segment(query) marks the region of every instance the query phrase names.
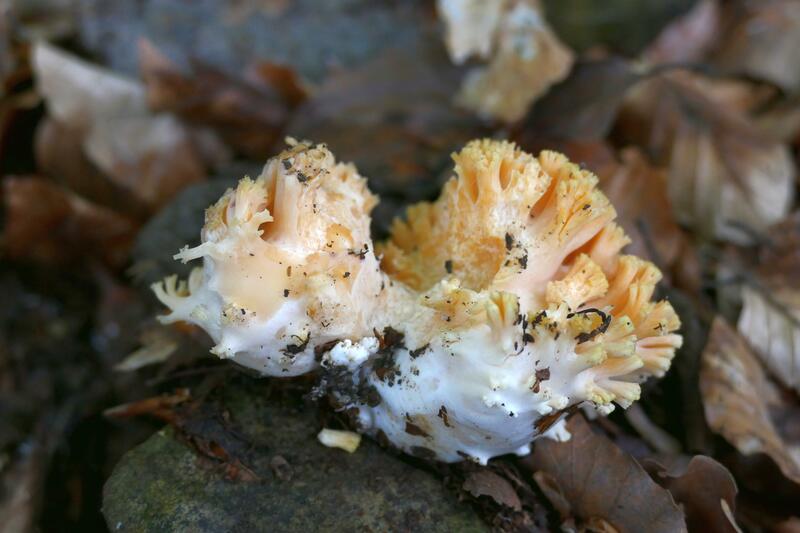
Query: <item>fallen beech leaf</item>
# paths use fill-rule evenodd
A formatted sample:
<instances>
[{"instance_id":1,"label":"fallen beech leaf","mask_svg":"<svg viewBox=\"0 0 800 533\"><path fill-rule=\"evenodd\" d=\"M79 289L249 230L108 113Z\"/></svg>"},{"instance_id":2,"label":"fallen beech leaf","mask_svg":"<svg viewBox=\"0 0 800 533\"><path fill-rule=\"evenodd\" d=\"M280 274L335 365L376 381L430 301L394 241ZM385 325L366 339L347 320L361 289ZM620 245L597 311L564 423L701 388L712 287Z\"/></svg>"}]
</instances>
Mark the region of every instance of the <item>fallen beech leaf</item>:
<instances>
[{"instance_id":1,"label":"fallen beech leaf","mask_svg":"<svg viewBox=\"0 0 800 533\"><path fill-rule=\"evenodd\" d=\"M604 138L609 131L627 91L643 78L646 72L641 68L628 61L615 57L606 59L578 61L566 80L557 85L536 103L522 128L535 132L537 135L549 138L577 140L598 140Z\"/></svg>"},{"instance_id":2,"label":"fallen beech leaf","mask_svg":"<svg viewBox=\"0 0 800 533\"><path fill-rule=\"evenodd\" d=\"M621 121L622 133L629 139L646 140L646 144L658 162L668 167L668 191L677 220L689 226L705 238L719 238L739 244L751 243L753 236L786 216L793 200L796 167L786 146L761 137L744 115L723 105L700 91L694 76L684 72L672 72L662 74L637 86L627 97Z\"/></svg>"},{"instance_id":3,"label":"fallen beech leaf","mask_svg":"<svg viewBox=\"0 0 800 533\"><path fill-rule=\"evenodd\" d=\"M781 142L797 143L800 133L800 95L794 95L791 97L763 105L753 117L755 127L766 137Z\"/></svg>"},{"instance_id":4,"label":"fallen beech leaf","mask_svg":"<svg viewBox=\"0 0 800 533\"><path fill-rule=\"evenodd\" d=\"M800 4L793 0L761 0L756 2L742 2L730 5L729 17L721 40L721 44L715 56L718 65L729 72L771 82L788 92L800 90L800 55L796 54L800 46Z\"/></svg>"},{"instance_id":5,"label":"fallen beech leaf","mask_svg":"<svg viewBox=\"0 0 800 533\"><path fill-rule=\"evenodd\" d=\"M189 131L172 116L165 114L154 115L148 110L143 86L135 80L125 78L90 64L44 43L39 43L34 48L33 61L38 87L45 99L49 114L82 139L85 156L113 181L151 209L159 206L188 184L203 180L205 176L203 160L193 143Z\"/></svg>"},{"instance_id":6,"label":"fallen beech leaf","mask_svg":"<svg viewBox=\"0 0 800 533\"><path fill-rule=\"evenodd\" d=\"M686 13L669 23L643 53L643 57L648 61L654 63L686 63L700 61L711 48L719 33L721 12L718 0L700 0Z\"/></svg>"},{"instance_id":7,"label":"fallen beech leaf","mask_svg":"<svg viewBox=\"0 0 800 533\"><path fill-rule=\"evenodd\" d=\"M17 60L14 53L14 47L11 38L11 33L10 29L11 23L11 19L9 10L5 9L0 12L0 96L5 96L6 80L17 68Z\"/></svg>"},{"instance_id":8,"label":"fallen beech leaf","mask_svg":"<svg viewBox=\"0 0 800 533\"><path fill-rule=\"evenodd\" d=\"M639 149L631 147L620 151L621 161L612 172L607 171L598 173L601 187L617 210L619 223L633 242L626 248L626 252L650 259L663 268L669 268L675 263L684 244L684 236L674 219L667 191L667 177L664 171L651 165L644 154Z\"/></svg>"},{"instance_id":9,"label":"fallen beech leaf","mask_svg":"<svg viewBox=\"0 0 800 533\"><path fill-rule=\"evenodd\" d=\"M681 451L681 445L679 441L668 432L650 420L643 408L638 404L634 404L624 411L624 415L626 420L648 445L658 453L675 455Z\"/></svg>"},{"instance_id":10,"label":"fallen beech leaf","mask_svg":"<svg viewBox=\"0 0 800 533\"><path fill-rule=\"evenodd\" d=\"M151 415L170 423L176 423L178 416L175 412L175 407L189 400L191 396L188 389L177 389L172 395L162 395L124 404L107 409L103 412L104 416L111 418L126 418L147 415Z\"/></svg>"},{"instance_id":11,"label":"fallen beech leaf","mask_svg":"<svg viewBox=\"0 0 800 533\"><path fill-rule=\"evenodd\" d=\"M567 424L571 437L569 441L560 443L546 439L535 441L533 454L521 460L534 471L544 471L554 480L569 503L575 516L584 521L601 520L620 531L676 532L686 530L683 514L672 499L668 491L658 486L633 458L614 445L609 439L593 432L587 422L581 416L573 416Z\"/></svg>"},{"instance_id":12,"label":"fallen beech leaf","mask_svg":"<svg viewBox=\"0 0 800 533\"><path fill-rule=\"evenodd\" d=\"M463 483L462 488L477 498L481 496L487 496L494 500L498 504L520 511L522 507L519 497L509 481L488 469L484 468L469 473Z\"/></svg>"},{"instance_id":13,"label":"fallen beech leaf","mask_svg":"<svg viewBox=\"0 0 800 533\"><path fill-rule=\"evenodd\" d=\"M681 505L686 516L687 525L690 531L740 532L736 523L731 521L730 513L735 509L737 486L731 473L721 464L708 456L698 455L691 459L685 471L679 474L668 472L660 465L652 461L645 461L644 465L656 482L668 489L677 503ZM728 511L723 508L723 502L727 505Z\"/></svg>"},{"instance_id":14,"label":"fallen beech leaf","mask_svg":"<svg viewBox=\"0 0 800 533\"><path fill-rule=\"evenodd\" d=\"M628 56L634 56L641 52L667 24L695 4L696 0L671 0L667 2L663 0L604 0L600 2L593 0L543 0L550 22L565 42L575 49L582 52L599 48L613 50Z\"/></svg>"},{"instance_id":15,"label":"fallen beech leaf","mask_svg":"<svg viewBox=\"0 0 800 533\"><path fill-rule=\"evenodd\" d=\"M37 167L40 171L67 189L89 201L109 207L116 211L136 216L144 215L140 206L136 205L122 187L110 181L100 169L92 163L83 151L84 137L81 131L72 128L51 117L45 117L36 129L34 144L34 149Z\"/></svg>"},{"instance_id":16,"label":"fallen beech leaf","mask_svg":"<svg viewBox=\"0 0 800 533\"><path fill-rule=\"evenodd\" d=\"M36 530L44 503L45 487L51 461L62 436L62 424L53 422L53 412L49 411L50 418L43 416L34 429L17 448L4 454L0 470L0 509L0 521L4 533L22 533Z\"/></svg>"},{"instance_id":17,"label":"fallen beech leaf","mask_svg":"<svg viewBox=\"0 0 800 533\"><path fill-rule=\"evenodd\" d=\"M454 63L461 65L472 56L484 60L488 60L491 54L499 25L507 2L503 0L491 2L480 0L437 0L437 10L445 25L445 43L449 54Z\"/></svg>"},{"instance_id":18,"label":"fallen beech leaf","mask_svg":"<svg viewBox=\"0 0 800 533\"><path fill-rule=\"evenodd\" d=\"M759 285L742 287L742 310L738 322L738 330L749 339L758 354L773 375L785 385L800 391L800 287L794 286L774 288Z\"/></svg>"},{"instance_id":19,"label":"fallen beech leaf","mask_svg":"<svg viewBox=\"0 0 800 533\"><path fill-rule=\"evenodd\" d=\"M190 72L185 72L165 56L148 41L142 40L139 45L141 73L147 88L147 98L151 109L174 113L190 123L212 127L233 148L254 159L263 159L270 155L270 151L289 115L290 106L289 99L298 104L302 93L297 81L288 69L269 68L265 63L251 71L251 80L235 78L215 68L197 63ZM283 97L282 90L287 92L287 98Z\"/></svg>"},{"instance_id":20,"label":"fallen beech leaf","mask_svg":"<svg viewBox=\"0 0 800 533\"><path fill-rule=\"evenodd\" d=\"M772 228L769 234L773 237L765 246L759 258L753 281L745 284L742 290L742 311L739 317L737 328L749 341L756 352L775 378L788 387L800 392L800 277L800 212L796 212L785 221Z\"/></svg>"},{"instance_id":21,"label":"fallen beech leaf","mask_svg":"<svg viewBox=\"0 0 800 533\"><path fill-rule=\"evenodd\" d=\"M742 337L719 316L713 323L707 346L703 354L700 378L700 385L707 422L713 431L721 435L744 455L763 453L769 456L779 467L784 475L795 482L800 484L800 465L792 451L783 440L770 417L770 407L780 403L777 389L767 378L755 355Z\"/></svg>"},{"instance_id":22,"label":"fallen beech leaf","mask_svg":"<svg viewBox=\"0 0 800 533\"><path fill-rule=\"evenodd\" d=\"M160 363L168 359L179 348L179 342L170 334L171 330L162 326L157 326L144 332L141 339L142 347L138 349L129 355L122 361L115 365L115 370L127 372L137 370L145 366Z\"/></svg>"},{"instance_id":23,"label":"fallen beech leaf","mask_svg":"<svg viewBox=\"0 0 800 533\"><path fill-rule=\"evenodd\" d=\"M800 533L800 518L794 516L790 518L781 522L781 523L775 525L770 529L774 533Z\"/></svg>"},{"instance_id":24,"label":"fallen beech leaf","mask_svg":"<svg viewBox=\"0 0 800 533\"><path fill-rule=\"evenodd\" d=\"M138 197L147 205L155 208L160 207L186 186L205 180L205 170L200 156L183 125L170 115L159 115L154 117L129 117L96 122L85 140L84 148L89 158L118 184Z\"/></svg>"},{"instance_id":25,"label":"fallen beech leaf","mask_svg":"<svg viewBox=\"0 0 800 533\"><path fill-rule=\"evenodd\" d=\"M87 256L94 257L118 268L126 261L135 231L135 224L129 220L108 209L92 204L47 180L35 177L18 177L6 176L2 183L2 194L5 211L5 226L3 234L3 248L12 258L23 258L49 263L76 261L85 263Z\"/></svg>"},{"instance_id":26,"label":"fallen beech leaf","mask_svg":"<svg viewBox=\"0 0 800 533\"><path fill-rule=\"evenodd\" d=\"M459 63L470 53L483 54L486 49L494 48L487 66L477 68L468 73L457 98L459 103L483 117L511 122L521 119L533 102L568 74L573 62L573 54L546 24L538 0L506 0L502 2L488 2L484 4L500 4L497 10L469 0L451 0L439 3L440 13L448 28L448 44L455 61ZM467 28L457 27L465 22L479 20L476 31L471 30L475 24ZM476 42L462 43L464 34L470 35Z\"/></svg>"},{"instance_id":27,"label":"fallen beech leaf","mask_svg":"<svg viewBox=\"0 0 800 533\"><path fill-rule=\"evenodd\" d=\"M569 502L555 479L547 473L543 471L536 471L533 475L534 480L539 488L544 494L547 499L559 515L563 523L571 517L571 506Z\"/></svg>"}]
</instances>

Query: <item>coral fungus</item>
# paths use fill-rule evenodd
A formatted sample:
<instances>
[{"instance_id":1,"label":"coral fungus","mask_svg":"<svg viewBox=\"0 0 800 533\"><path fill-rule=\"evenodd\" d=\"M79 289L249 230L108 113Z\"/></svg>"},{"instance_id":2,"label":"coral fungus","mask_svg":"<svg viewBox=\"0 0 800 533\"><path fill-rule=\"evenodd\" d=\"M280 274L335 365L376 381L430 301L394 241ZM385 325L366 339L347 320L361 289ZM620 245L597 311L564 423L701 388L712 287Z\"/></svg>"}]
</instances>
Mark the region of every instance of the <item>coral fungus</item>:
<instances>
[{"instance_id":1,"label":"coral fungus","mask_svg":"<svg viewBox=\"0 0 800 533\"><path fill-rule=\"evenodd\" d=\"M567 437L559 421L571 407L586 403L605 413L616 404L626 407L639 398L641 380L664 374L680 342L678 317L668 302L651 302L660 273L652 263L619 253L629 240L614 222L615 211L597 186L597 178L557 153L544 151L536 158L506 141L474 140L454 156L455 172L437 201L410 206L405 220L395 220L389 241L374 246L369 234L370 211L376 202L353 165L338 163L324 145L297 143L270 161L256 181L245 178L207 211L201 244L175 256L185 261L202 257L205 263L183 283L171 277L153 288L171 312L162 321L186 320L205 329L217 343L212 352L269 375L298 375L320 367L317 394L329 394L339 408L355 413L358 431L382 436L406 452L445 461L474 460L482 463L504 453L526 454L536 436Z\"/></svg>"}]
</instances>

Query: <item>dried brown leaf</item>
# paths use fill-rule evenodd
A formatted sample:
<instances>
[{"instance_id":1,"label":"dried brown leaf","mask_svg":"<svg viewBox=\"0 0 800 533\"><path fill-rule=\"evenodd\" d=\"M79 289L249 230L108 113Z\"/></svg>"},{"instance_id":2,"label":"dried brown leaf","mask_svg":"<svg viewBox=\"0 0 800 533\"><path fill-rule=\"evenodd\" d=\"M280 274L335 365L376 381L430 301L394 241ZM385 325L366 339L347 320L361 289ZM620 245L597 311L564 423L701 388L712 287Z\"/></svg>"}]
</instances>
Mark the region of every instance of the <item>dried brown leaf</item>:
<instances>
[{"instance_id":1,"label":"dried brown leaf","mask_svg":"<svg viewBox=\"0 0 800 533\"><path fill-rule=\"evenodd\" d=\"M138 349L126 356L124 360L115 365L115 370L126 372L134 371L146 366L163 362L167 360L179 347L179 341L172 332L172 330L162 326L157 326L147 330L142 333L141 342L142 346Z\"/></svg>"},{"instance_id":2,"label":"dried brown leaf","mask_svg":"<svg viewBox=\"0 0 800 533\"><path fill-rule=\"evenodd\" d=\"M684 72L672 72L663 74L638 85L627 97L621 123L621 132L629 139L643 140L658 162L668 169L668 191L677 220L689 226L703 237L724 239L741 244L750 243L754 236L787 215L793 199L796 168L787 146L762 137L743 114L718 100L719 96L704 90L695 76Z\"/></svg>"},{"instance_id":3,"label":"dried brown leaf","mask_svg":"<svg viewBox=\"0 0 800 533\"><path fill-rule=\"evenodd\" d=\"M700 0L686 13L670 23L663 29L654 42L650 44L643 54L645 59L654 63L686 63L700 61L714 44L720 30L721 12L718 0Z\"/></svg>"},{"instance_id":4,"label":"dried brown leaf","mask_svg":"<svg viewBox=\"0 0 800 533\"><path fill-rule=\"evenodd\" d=\"M792 517L772 527L771 530L774 533L800 533L800 518L796 517Z\"/></svg>"},{"instance_id":5,"label":"dried brown leaf","mask_svg":"<svg viewBox=\"0 0 800 533\"><path fill-rule=\"evenodd\" d=\"M574 416L567 422L571 437L569 441L560 443L543 438L535 442L533 454L522 461L534 471L544 471L554 480L569 503L575 516L585 522L609 525L619 531L673 532L686 530L683 514L672 499L668 491L658 486L633 458L614 445L609 439L593 432L588 423L580 416Z\"/></svg>"},{"instance_id":6,"label":"dried brown leaf","mask_svg":"<svg viewBox=\"0 0 800 533\"><path fill-rule=\"evenodd\" d=\"M81 133L50 117L45 117L37 127L34 142L34 149L37 167L40 171L67 189L89 201L112 208L116 211L132 215L142 215L144 206L131 197L125 190L108 179L102 171L93 164L83 151L84 137Z\"/></svg>"},{"instance_id":7,"label":"dried brown leaf","mask_svg":"<svg viewBox=\"0 0 800 533\"><path fill-rule=\"evenodd\" d=\"M756 127L763 136L782 142L797 143L800 133L800 96L795 96L770 103L760 108L753 118Z\"/></svg>"},{"instance_id":8,"label":"dried brown leaf","mask_svg":"<svg viewBox=\"0 0 800 533\"><path fill-rule=\"evenodd\" d=\"M548 18L564 40L575 49L584 52L611 50L630 56L634 56L641 52L669 22L687 11L695 4L697 0L605 0L600 2L589 0L542 0L547 9Z\"/></svg>"},{"instance_id":9,"label":"dried brown leaf","mask_svg":"<svg viewBox=\"0 0 800 533\"><path fill-rule=\"evenodd\" d=\"M205 179L204 162L190 132L174 117L167 114L153 114L148 110L143 86L137 82L85 62L61 50L40 42L33 50L33 62L38 87L46 102L49 115L54 118L81 138L85 156L117 185L152 209L157 208L188 184Z\"/></svg>"},{"instance_id":10,"label":"dried brown leaf","mask_svg":"<svg viewBox=\"0 0 800 533\"><path fill-rule=\"evenodd\" d=\"M457 64L470 54L485 56L488 50L493 50L488 65L473 70L467 74L457 99L459 103L483 117L509 122L517 121L525 115L531 104L553 85L566 77L573 63L573 54L558 38L545 21L538 0L507 0L503 2L475 2L468 0L457 0L452 2L439 2L440 13L448 29L448 48Z\"/></svg>"},{"instance_id":11,"label":"dried brown leaf","mask_svg":"<svg viewBox=\"0 0 800 533\"><path fill-rule=\"evenodd\" d=\"M243 154L256 159L266 158L289 116L290 108L304 99L304 92L290 69L264 63L252 67L247 77L236 78L215 68L197 63L190 72L185 72L146 40L142 40L139 45L141 72L147 88L147 101L154 110L174 113L190 123L211 127L232 147Z\"/></svg>"},{"instance_id":12,"label":"dried brown leaf","mask_svg":"<svg viewBox=\"0 0 800 533\"><path fill-rule=\"evenodd\" d=\"M493 499L497 503L515 510L520 511L522 507L519 497L509 481L488 469L484 468L469 473L461 487L477 498L483 496L487 496Z\"/></svg>"},{"instance_id":13,"label":"dried brown leaf","mask_svg":"<svg viewBox=\"0 0 800 533\"><path fill-rule=\"evenodd\" d=\"M673 216L667 189L667 176L663 169L652 166L645 155L638 148L630 147L619 152L621 161L612 172L598 172L601 187L617 210L619 223L631 238L631 243L625 252L648 258L665 269L674 265L684 244L685 239Z\"/></svg>"},{"instance_id":14,"label":"dried brown leaf","mask_svg":"<svg viewBox=\"0 0 800 533\"><path fill-rule=\"evenodd\" d=\"M783 439L770 416L770 408L780 404L779 392L764 373L755 355L742 337L719 316L713 323L707 346L703 354L700 378L700 385L707 422L713 431L720 434L744 455L763 453L769 456L779 467L785 476L800 484L800 464L797 460L798 454L789 447Z\"/></svg>"},{"instance_id":15,"label":"dried brown leaf","mask_svg":"<svg viewBox=\"0 0 800 533\"><path fill-rule=\"evenodd\" d=\"M543 471L538 471L533 474L534 481L561 518L562 522L568 520L571 516L571 506L558 483L551 475Z\"/></svg>"},{"instance_id":16,"label":"dried brown leaf","mask_svg":"<svg viewBox=\"0 0 800 533\"><path fill-rule=\"evenodd\" d=\"M564 81L557 85L536 103L523 126L524 130L533 132L537 135L548 138L590 141L602 139L607 135L628 90L640 81L645 72L631 62L615 57L604 59L578 61L570 74Z\"/></svg>"},{"instance_id":17,"label":"dried brown leaf","mask_svg":"<svg viewBox=\"0 0 800 533\"><path fill-rule=\"evenodd\" d=\"M166 394L148 398L106 409L103 414L107 417L112 418L128 418L146 415L150 415L170 423L174 424L178 422L179 416L175 411L176 406L186 402L192 398L188 389L178 389L172 394Z\"/></svg>"},{"instance_id":18,"label":"dried brown leaf","mask_svg":"<svg viewBox=\"0 0 800 533\"><path fill-rule=\"evenodd\" d=\"M8 177L3 179L2 188L5 211L5 227L3 235L3 248L8 255L14 258L24 258L47 263L56 263L74 261L86 262L86 257L93 257L117 268L125 262L135 231L135 224L128 219L112 211L89 202L47 180L35 177Z\"/></svg>"},{"instance_id":19,"label":"dried brown leaf","mask_svg":"<svg viewBox=\"0 0 800 533\"><path fill-rule=\"evenodd\" d=\"M669 490L676 502L681 505L686 516L687 525L690 531L740 532L736 523L731 521L731 514L735 509L737 486L731 473L721 464L708 456L698 455L691 459L685 471L678 474L666 471L662 466L652 461L645 461L644 465L657 483ZM727 510L723 507L723 503L727 506Z\"/></svg>"},{"instance_id":20,"label":"dried brown leaf","mask_svg":"<svg viewBox=\"0 0 800 533\"><path fill-rule=\"evenodd\" d=\"M736 327L749 340L755 351L776 379L788 387L800 392L800 277L800 212L796 212L785 221L772 228L769 234L772 238L764 245L751 283L745 283L742 292L742 310Z\"/></svg>"},{"instance_id":21,"label":"dried brown leaf","mask_svg":"<svg viewBox=\"0 0 800 533\"><path fill-rule=\"evenodd\" d=\"M462 64L471 57L488 60L494 47L496 36L507 2L503 1L487 2L480 0L436 0L437 11L445 26L445 44L452 61L457 64Z\"/></svg>"},{"instance_id":22,"label":"dried brown leaf","mask_svg":"<svg viewBox=\"0 0 800 533\"><path fill-rule=\"evenodd\" d=\"M0 528L5 533L26 533L36 530L37 519L40 509L44 482L47 474L47 465L49 458L39 442L34 442L26 453L0 471Z\"/></svg>"},{"instance_id":23,"label":"dried brown leaf","mask_svg":"<svg viewBox=\"0 0 800 533\"><path fill-rule=\"evenodd\" d=\"M793 0L760 0L756 2L737 2L729 5L724 33L718 50L715 55L718 65L729 72L771 82L788 92L797 91L800 87L800 56L797 52L800 47L800 4Z\"/></svg>"}]
</instances>

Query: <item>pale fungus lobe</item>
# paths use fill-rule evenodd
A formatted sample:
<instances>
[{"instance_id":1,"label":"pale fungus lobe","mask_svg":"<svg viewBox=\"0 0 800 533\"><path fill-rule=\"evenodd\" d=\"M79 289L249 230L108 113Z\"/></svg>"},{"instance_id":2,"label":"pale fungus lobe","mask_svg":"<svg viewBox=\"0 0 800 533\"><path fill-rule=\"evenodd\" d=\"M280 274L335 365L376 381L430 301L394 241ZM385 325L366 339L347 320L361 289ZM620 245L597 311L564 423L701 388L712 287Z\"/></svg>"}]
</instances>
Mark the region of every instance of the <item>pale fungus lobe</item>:
<instances>
[{"instance_id":1,"label":"pale fungus lobe","mask_svg":"<svg viewBox=\"0 0 800 533\"><path fill-rule=\"evenodd\" d=\"M358 431L384 439L408 453L449 462L467 459L481 462L506 453L527 454L535 437L569 438L559 421L582 403L605 413L638 400L642 380L665 373L681 341L678 318L668 301L651 302L660 273L652 263L620 253L629 240L613 221L617 214L597 186L597 178L553 151L531 156L507 141L473 141L454 156L455 172L437 201L410 206L404 220L395 220L389 240L374 247L369 235L369 211L376 203L353 166L336 163L325 147L297 144L269 162L257 181L244 180L208 211L201 246L178 253L180 259L204 258L186 284L169 279L155 291L171 311L164 321L186 320L204 328L217 343L213 352L270 375L297 375L320 366L317 394L328 394L339 408L353 414Z\"/></svg>"}]
</instances>

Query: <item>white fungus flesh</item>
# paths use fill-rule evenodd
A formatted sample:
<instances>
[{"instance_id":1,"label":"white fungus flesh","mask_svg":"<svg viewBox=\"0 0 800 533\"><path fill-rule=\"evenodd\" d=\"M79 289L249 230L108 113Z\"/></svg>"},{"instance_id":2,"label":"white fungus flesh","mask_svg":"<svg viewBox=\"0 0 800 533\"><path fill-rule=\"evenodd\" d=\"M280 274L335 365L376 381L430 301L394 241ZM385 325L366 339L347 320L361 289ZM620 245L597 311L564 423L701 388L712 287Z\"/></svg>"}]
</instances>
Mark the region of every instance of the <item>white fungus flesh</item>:
<instances>
[{"instance_id":1,"label":"white fungus flesh","mask_svg":"<svg viewBox=\"0 0 800 533\"><path fill-rule=\"evenodd\" d=\"M536 437L569 438L559 421L582 403L605 413L638 400L641 380L665 374L680 342L678 318L668 302L651 302L660 274L652 263L620 253L627 240L606 197L596 188L597 178L552 151L533 157L507 142L484 140L470 143L454 157L456 172L437 201L410 207L405 219L395 221L389 240L375 248L369 234L369 212L376 202L353 166L337 163L326 147L297 144L270 161L258 180L244 180L208 210L200 247L180 251L178 259L204 259L185 284L169 278L154 288L170 312L162 321L188 321L205 329L217 344L211 351L268 375L299 375L320 367L317 394L329 394L338 408L354 415L355 428L412 454L450 462L468 459L482 463L503 453L527 454Z\"/></svg>"}]
</instances>

